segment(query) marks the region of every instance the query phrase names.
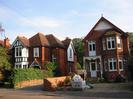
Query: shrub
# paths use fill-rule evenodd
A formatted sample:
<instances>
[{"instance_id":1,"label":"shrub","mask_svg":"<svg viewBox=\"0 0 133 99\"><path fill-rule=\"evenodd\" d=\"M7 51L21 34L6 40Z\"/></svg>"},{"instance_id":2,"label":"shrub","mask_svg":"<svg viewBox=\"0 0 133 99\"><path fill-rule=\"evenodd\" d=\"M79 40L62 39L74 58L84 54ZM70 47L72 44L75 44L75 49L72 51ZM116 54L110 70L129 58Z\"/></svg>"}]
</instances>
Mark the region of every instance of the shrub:
<instances>
[{"instance_id":1,"label":"shrub","mask_svg":"<svg viewBox=\"0 0 133 99\"><path fill-rule=\"evenodd\" d=\"M20 82L29 80L40 79L44 79L46 77L53 76L53 74L49 71L44 71L37 69L31 68L27 68L29 69L13 69L10 79L10 81L13 86Z\"/></svg>"},{"instance_id":2,"label":"shrub","mask_svg":"<svg viewBox=\"0 0 133 99\"><path fill-rule=\"evenodd\" d=\"M125 82L126 80L126 79L123 75L119 75L115 78L115 82Z\"/></svg>"},{"instance_id":3,"label":"shrub","mask_svg":"<svg viewBox=\"0 0 133 99\"><path fill-rule=\"evenodd\" d=\"M79 63L75 64L77 65L77 69L82 69L81 65Z\"/></svg>"}]
</instances>

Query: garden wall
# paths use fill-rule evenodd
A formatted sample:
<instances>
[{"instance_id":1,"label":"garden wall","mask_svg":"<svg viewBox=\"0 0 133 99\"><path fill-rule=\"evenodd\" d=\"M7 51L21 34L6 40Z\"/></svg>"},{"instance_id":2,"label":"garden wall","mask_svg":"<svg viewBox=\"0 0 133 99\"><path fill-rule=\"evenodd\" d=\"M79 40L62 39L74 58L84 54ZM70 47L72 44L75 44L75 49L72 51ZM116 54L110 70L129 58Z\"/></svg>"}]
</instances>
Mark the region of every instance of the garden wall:
<instances>
[{"instance_id":1,"label":"garden wall","mask_svg":"<svg viewBox=\"0 0 133 99\"><path fill-rule=\"evenodd\" d=\"M38 78L37 80L33 80L25 81L20 82L15 85L14 88L21 88L33 86L39 85L43 84L43 80L41 79L39 80Z\"/></svg>"},{"instance_id":2,"label":"garden wall","mask_svg":"<svg viewBox=\"0 0 133 99\"><path fill-rule=\"evenodd\" d=\"M64 77L57 77L49 78L45 78L43 81L44 90L48 91L52 91L56 90L57 87L61 87L65 85L64 84L71 78L67 76L62 76Z\"/></svg>"}]
</instances>

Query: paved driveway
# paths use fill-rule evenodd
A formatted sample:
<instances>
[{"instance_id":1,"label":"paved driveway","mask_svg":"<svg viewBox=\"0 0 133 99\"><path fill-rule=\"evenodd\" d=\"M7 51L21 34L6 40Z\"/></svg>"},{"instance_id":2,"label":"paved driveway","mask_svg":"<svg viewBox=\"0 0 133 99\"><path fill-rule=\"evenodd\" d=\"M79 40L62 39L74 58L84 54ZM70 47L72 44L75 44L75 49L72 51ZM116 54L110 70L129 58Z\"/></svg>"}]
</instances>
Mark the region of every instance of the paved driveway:
<instances>
[{"instance_id":1,"label":"paved driveway","mask_svg":"<svg viewBox=\"0 0 133 99\"><path fill-rule=\"evenodd\" d=\"M115 90L116 83L115 86L113 83L112 85L108 84L98 84L100 85L95 85L96 88L83 91L57 91L53 92L43 91L42 86L43 85L26 88L20 89L0 89L0 99L32 99L30 98L35 99L133 99L133 91L128 90L126 89L122 89L119 83L117 86L119 85L120 89L116 88ZM112 87L114 89L111 89L111 85ZM121 85L123 85L122 83ZM126 86L125 84L124 86ZM104 89L101 89L102 88Z\"/></svg>"}]
</instances>

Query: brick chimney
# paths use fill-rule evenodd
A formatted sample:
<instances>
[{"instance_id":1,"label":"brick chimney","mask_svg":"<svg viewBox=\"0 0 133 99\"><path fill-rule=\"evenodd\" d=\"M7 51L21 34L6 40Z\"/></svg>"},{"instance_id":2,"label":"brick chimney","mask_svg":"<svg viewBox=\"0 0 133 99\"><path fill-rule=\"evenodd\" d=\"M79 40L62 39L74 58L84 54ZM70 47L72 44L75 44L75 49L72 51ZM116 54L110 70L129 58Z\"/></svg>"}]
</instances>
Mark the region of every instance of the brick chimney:
<instances>
[{"instance_id":1,"label":"brick chimney","mask_svg":"<svg viewBox=\"0 0 133 99\"><path fill-rule=\"evenodd\" d=\"M10 46L9 40L10 39L6 38L4 40L4 46L5 48L9 48Z\"/></svg>"}]
</instances>

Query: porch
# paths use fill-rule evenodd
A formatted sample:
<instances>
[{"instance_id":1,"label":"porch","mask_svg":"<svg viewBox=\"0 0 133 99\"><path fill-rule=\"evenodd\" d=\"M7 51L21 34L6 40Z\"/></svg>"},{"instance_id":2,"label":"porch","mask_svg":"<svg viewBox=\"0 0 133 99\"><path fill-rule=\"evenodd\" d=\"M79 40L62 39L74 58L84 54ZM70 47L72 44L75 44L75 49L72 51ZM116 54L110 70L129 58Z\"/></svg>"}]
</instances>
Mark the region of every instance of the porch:
<instances>
[{"instance_id":1,"label":"porch","mask_svg":"<svg viewBox=\"0 0 133 99\"><path fill-rule=\"evenodd\" d=\"M83 58L84 68L86 70L87 74L86 76L88 77L95 78L99 78L97 77L103 78L103 68L101 56L94 56L90 57L85 57Z\"/></svg>"}]
</instances>

